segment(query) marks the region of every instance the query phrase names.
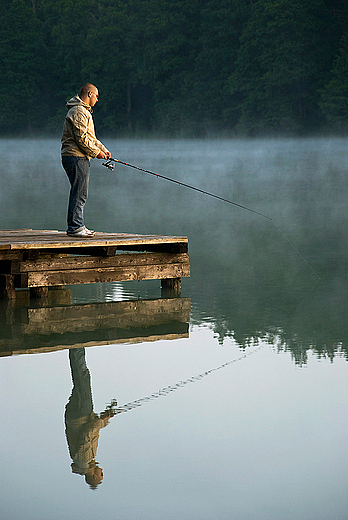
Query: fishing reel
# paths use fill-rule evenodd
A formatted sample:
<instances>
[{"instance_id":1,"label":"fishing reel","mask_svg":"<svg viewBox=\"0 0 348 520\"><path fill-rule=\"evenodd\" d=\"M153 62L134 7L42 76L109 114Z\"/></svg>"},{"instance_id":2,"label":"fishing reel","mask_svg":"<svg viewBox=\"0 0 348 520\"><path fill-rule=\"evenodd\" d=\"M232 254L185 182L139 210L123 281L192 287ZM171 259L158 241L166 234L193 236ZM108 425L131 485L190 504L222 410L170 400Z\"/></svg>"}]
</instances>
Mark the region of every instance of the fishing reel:
<instances>
[{"instance_id":1,"label":"fishing reel","mask_svg":"<svg viewBox=\"0 0 348 520\"><path fill-rule=\"evenodd\" d=\"M109 160L103 163L101 164L106 167L110 170L114 170L115 166L113 162L113 160Z\"/></svg>"}]
</instances>

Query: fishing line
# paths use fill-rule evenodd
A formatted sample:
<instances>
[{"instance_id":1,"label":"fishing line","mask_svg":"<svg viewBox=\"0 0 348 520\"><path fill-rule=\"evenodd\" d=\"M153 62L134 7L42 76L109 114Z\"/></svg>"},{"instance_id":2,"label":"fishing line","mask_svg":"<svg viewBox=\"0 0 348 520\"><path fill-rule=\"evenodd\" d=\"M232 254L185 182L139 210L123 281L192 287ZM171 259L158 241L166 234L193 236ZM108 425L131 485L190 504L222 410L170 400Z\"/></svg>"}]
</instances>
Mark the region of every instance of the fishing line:
<instances>
[{"instance_id":1,"label":"fishing line","mask_svg":"<svg viewBox=\"0 0 348 520\"><path fill-rule=\"evenodd\" d=\"M111 170L114 170L114 166L113 162L118 163L154 176L181 186L198 192L240 208L264 218L271 222L282 236L283 236L292 248L314 274L320 280L319 276L313 268L305 259L290 240L279 227L272 218L262 213L220 196L196 187L166 176L160 174L125 162L114 158L110 158L105 162L101 164Z\"/></svg>"}]
</instances>

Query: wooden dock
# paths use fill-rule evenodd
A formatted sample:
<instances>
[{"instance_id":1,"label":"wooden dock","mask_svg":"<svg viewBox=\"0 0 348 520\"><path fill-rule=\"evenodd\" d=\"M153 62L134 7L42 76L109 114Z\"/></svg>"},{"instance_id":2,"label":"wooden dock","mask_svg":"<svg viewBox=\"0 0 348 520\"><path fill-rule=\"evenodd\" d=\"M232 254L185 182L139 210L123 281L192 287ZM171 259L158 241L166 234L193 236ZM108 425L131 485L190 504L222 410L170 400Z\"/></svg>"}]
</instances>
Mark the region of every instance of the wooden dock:
<instances>
[{"instance_id":1,"label":"wooden dock","mask_svg":"<svg viewBox=\"0 0 348 520\"><path fill-rule=\"evenodd\" d=\"M0 230L0 297L7 299L15 298L17 289L29 288L32 296L47 296L48 288L76 284L137 280L160 279L162 290L180 294L181 278L190 276L190 268L188 250L188 238L184 236L143 235L120 233L97 233L91 238L73 238L60 231L23 229L21 230Z\"/></svg>"}]
</instances>

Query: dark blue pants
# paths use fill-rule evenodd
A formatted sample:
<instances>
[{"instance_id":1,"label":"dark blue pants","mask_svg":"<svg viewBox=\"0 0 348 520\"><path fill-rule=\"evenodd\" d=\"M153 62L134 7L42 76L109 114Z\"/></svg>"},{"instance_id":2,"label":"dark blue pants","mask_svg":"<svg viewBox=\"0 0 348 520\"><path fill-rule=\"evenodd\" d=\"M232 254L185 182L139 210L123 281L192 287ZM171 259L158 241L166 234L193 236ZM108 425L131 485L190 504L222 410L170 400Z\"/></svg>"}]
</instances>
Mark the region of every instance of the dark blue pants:
<instances>
[{"instance_id":1,"label":"dark blue pants","mask_svg":"<svg viewBox=\"0 0 348 520\"><path fill-rule=\"evenodd\" d=\"M67 221L67 232L73 232L84 226L84 220L83 211L88 195L89 174L90 166L90 161L84 157L62 156L62 165L67 174L71 186L69 198Z\"/></svg>"},{"instance_id":2,"label":"dark blue pants","mask_svg":"<svg viewBox=\"0 0 348 520\"><path fill-rule=\"evenodd\" d=\"M73 382L73 389L67 405L65 414L67 419L76 419L81 417L90 415L93 411L93 407L90 372L86 364L85 355L85 348L74 348L69 350L69 358L71 371Z\"/></svg>"}]
</instances>

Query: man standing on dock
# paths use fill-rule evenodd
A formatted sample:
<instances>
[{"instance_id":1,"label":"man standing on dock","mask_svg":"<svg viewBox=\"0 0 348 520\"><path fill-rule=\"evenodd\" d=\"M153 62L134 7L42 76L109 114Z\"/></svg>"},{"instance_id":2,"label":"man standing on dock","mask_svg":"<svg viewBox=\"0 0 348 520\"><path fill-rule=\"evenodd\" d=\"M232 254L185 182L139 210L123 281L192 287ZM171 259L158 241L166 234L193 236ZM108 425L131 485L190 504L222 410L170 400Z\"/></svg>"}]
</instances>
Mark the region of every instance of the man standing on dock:
<instances>
[{"instance_id":1,"label":"man standing on dock","mask_svg":"<svg viewBox=\"0 0 348 520\"><path fill-rule=\"evenodd\" d=\"M92 109L98 101L99 97L98 89L94 85L87 83L81 89L79 94L69 100L67 104L68 111L65 119L61 141L62 145L61 147L62 165L67 174L71 186L69 198L67 221L68 225L67 230L67 236L86 238L94 235L94 231L88 230L84 224L83 210L88 196L89 170L91 158L105 159L111 158L111 154L100 141L96 138L92 113Z\"/></svg>"}]
</instances>

